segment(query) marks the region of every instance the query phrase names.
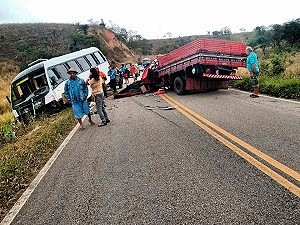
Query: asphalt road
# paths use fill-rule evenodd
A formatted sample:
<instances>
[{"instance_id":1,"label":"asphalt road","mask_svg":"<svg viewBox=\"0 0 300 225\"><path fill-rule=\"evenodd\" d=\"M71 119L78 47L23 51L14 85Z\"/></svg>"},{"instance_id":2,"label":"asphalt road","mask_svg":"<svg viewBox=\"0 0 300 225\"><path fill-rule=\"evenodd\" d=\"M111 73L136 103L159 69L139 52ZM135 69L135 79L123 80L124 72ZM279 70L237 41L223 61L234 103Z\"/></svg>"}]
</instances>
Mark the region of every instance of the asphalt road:
<instances>
[{"instance_id":1,"label":"asphalt road","mask_svg":"<svg viewBox=\"0 0 300 225\"><path fill-rule=\"evenodd\" d=\"M107 101L107 111L112 122L105 127L89 126L83 131L77 131L14 220L12 224L222 224L300 224L300 198L245 160L178 111L159 108L170 105L158 96L147 95ZM299 151L300 147L300 104L262 97L252 100L247 94L231 90L180 96L170 93L168 95L237 137L294 170L300 171ZM299 182L290 177L286 178L299 187ZM94 115L95 120L99 123L98 115Z\"/></svg>"}]
</instances>

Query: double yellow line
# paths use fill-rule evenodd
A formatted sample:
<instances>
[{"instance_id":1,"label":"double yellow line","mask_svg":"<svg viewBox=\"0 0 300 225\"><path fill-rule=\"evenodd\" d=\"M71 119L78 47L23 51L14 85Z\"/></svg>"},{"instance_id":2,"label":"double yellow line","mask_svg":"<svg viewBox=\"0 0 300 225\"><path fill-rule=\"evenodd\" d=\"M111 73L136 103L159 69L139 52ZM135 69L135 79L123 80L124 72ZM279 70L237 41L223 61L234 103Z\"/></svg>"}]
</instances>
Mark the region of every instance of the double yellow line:
<instances>
[{"instance_id":1,"label":"double yellow line","mask_svg":"<svg viewBox=\"0 0 300 225\"><path fill-rule=\"evenodd\" d=\"M176 109L181 113L208 133L214 137L226 146L267 175L297 196L300 197L300 188L276 172L244 151L240 148L229 141L230 140L234 142L247 150L253 154L257 157L263 160L284 173L285 174L300 182L300 174L279 162L238 138L216 125L206 119L166 94L164 94L159 96L171 105L177 105ZM219 135L222 134L223 136Z\"/></svg>"}]
</instances>

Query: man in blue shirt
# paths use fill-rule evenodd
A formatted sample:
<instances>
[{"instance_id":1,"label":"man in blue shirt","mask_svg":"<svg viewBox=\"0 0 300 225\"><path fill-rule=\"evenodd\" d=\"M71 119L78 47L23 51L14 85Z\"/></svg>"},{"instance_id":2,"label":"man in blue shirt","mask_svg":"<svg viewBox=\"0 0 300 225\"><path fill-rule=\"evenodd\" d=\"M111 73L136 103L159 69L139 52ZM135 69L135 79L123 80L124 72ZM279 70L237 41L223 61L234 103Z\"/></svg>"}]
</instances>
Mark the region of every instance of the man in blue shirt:
<instances>
[{"instance_id":1,"label":"man in blue shirt","mask_svg":"<svg viewBox=\"0 0 300 225\"><path fill-rule=\"evenodd\" d=\"M246 49L246 52L248 56L247 59L246 63L247 69L250 73L250 75L252 86L254 89L254 93L249 96L254 98L257 97L258 97L259 91L259 85L258 80L259 72L257 55L253 52L253 50L249 45Z\"/></svg>"},{"instance_id":2,"label":"man in blue shirt","mask_svg":"<svg viewBox=\"0 0 300 225\"><path fill-rule=\"evenodd\" d=\"M117 72L114 68L110 66L109 69L108 73L107 74L110 78L110 85L113 89L114 94L116 91L116 78Z\"/></svg>"},{"instance_id":3,"label":"man in blue shirt","mask_svg":"<svg viewBox=\"0 0 300 225\"><path fill-rule=\"evenodd\" d=\"M92 121L90 111L87 100L88 92L88 88L84 80L78 77L77 74L78 73L75 68L70 68L68 72L70 76L70 78L66 81L64 89L64 94L66 98L72 105L72 107L75 117L78 121L80 125L80 130L84 129L82 121L83 113L87 114L91 125L95 125L96 124Z\"/></svg>"}]
</instances>

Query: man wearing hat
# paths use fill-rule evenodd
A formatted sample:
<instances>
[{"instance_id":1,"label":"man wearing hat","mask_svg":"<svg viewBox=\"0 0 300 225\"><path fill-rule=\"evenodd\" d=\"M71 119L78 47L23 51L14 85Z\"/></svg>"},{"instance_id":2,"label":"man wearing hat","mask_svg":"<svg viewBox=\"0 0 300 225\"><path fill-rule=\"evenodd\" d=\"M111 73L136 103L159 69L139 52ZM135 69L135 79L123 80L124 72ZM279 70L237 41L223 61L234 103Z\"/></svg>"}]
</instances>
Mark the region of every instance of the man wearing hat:
<instances>
[{"instance_id":1,"label":"man wearing hat","mask_svg":"<svg viewBox=\"0 0 300 225\"><path fill-rule=\"evenodd\" d=\"M82 121L83 113L85 113L88 117L91 125L95 125L96 124L92 121L90 111L87 100L88 92L88 88L84 80L78 77L76 69L71 67L68 72L70 76L70 78L66 81L64 89L64 94L66 98L69 102L71 102L75 117L78 121L80 125L80 130L84 129Z\"/></svg>"}]
</instances>

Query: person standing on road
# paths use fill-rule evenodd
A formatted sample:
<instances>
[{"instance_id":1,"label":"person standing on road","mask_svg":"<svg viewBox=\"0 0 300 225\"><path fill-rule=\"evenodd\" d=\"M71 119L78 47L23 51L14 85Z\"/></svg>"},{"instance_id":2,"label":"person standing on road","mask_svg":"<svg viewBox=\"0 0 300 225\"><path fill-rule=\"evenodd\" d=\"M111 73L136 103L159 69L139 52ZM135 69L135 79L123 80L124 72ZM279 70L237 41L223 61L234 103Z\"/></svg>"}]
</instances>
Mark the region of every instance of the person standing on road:
<instances>
[{"instance_id":1,"label":"person standing on road","mask_svg":"<svg viewBox=\"0 0 300 225\"><path fill-rule=\"evenodd\" d=\"M102 85L104 96L107 98L108 97L107 92L107 86L105 82L107 79L107 78L104 72L100 71L98 67L95 66L91 68L95 68L97 71L100 77L102 78L102 83L103 81Z\"/></svg>"},{"instance_id":2,"label":"person standing on road","mask_svg":"<svg viewBox=\"0 0 300 225\"><path fill-rule=\"evenodd\" d=\"M128 71L125 65L123 64L122 63L121 70L123 74L123 76L125 80L125 84L129 84L129 79L128 81L129 75Z\"/></svg>"},{"instance_id":3,"label":"person standing on road","mask_svg":"<svg viewBox=\"0 0 300 225\"><path fill-rule=\"evenodd\" d=\"M107 125L110 121L108 118L108 116L104 106L104 94L102 85L103 81L96 68L91 68L90 71L90 75L86 82L86 84L90 85L92 90L92 94L95 96L96 108L102 122L102 123L97 126L100 126L98 127Z\"/></svg>"},{"instance_id":4,"label":"person standing on road","mask_svg":"<svg viewBox=\"0 0 300 225\"><path fill-rule=\"evenodd\" d=\"M137 76L136 72L136 68L134 64L130 64L130 72L132 75L134 79L134 83L137 79L137 77L136 74Z\"/></svg>"},{"instance_id":5,"label":"person standing on road","mask_svg":"<svg viewBox=\"0 0 300 225\"><path fill-rule=\"evenodd\" d=\"M111 65L109 68L108 74L107 74L110 78L110 85L113 89L114 94L117 90L116 89L116 76L117 72Z\"/></svg>"},{"instance_id":6,"label":"person standing on road","mask_svg":"<svg viewBox=\"0 0 300 225\"><path fill-rule=\"evenodd\" d=\"M70 77L66 82L64 88L64 95L68 102L72 104L72 107L75 117L78 121L80 125L80 130L84 129L82 121L83 113L85 113L88 117L91 125L95 125L95 124L92 120L87 100L88 92L88 88L84 80L78 77L76 69L71 67L67 73L71 76Z\"/></svg>"},{"instance_id":7,"label":"person standing on road","mask_svg":"<svg viewBox=\"0 0 300 225\"><path fill-rule=\"evenodd\" d=\"M258 97L259 97L259 85L258 81L259 71L257 55L254 53L252 47L248 46L246 49L246 52L248 56L246 61L247 69L250 73L250 75L252 86L254 89L254 93L249 96L253 98Z\"/></svg>"}]
</instances>

